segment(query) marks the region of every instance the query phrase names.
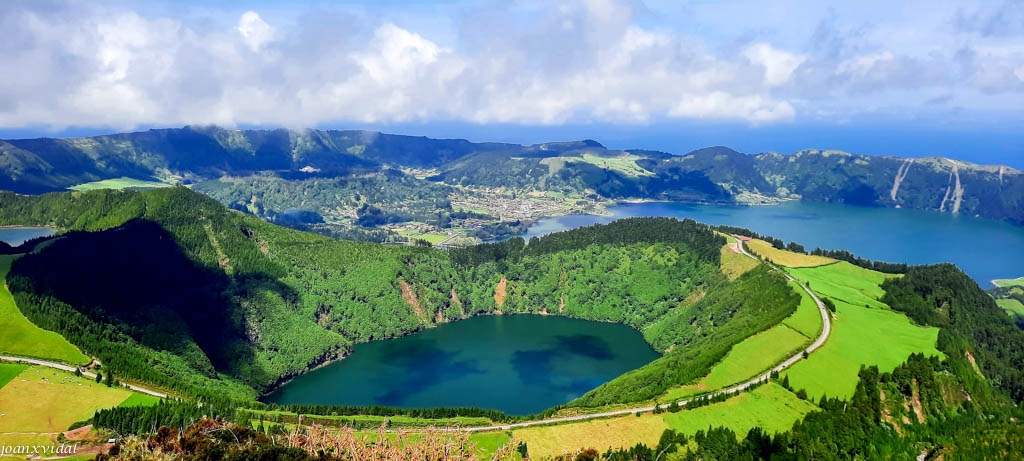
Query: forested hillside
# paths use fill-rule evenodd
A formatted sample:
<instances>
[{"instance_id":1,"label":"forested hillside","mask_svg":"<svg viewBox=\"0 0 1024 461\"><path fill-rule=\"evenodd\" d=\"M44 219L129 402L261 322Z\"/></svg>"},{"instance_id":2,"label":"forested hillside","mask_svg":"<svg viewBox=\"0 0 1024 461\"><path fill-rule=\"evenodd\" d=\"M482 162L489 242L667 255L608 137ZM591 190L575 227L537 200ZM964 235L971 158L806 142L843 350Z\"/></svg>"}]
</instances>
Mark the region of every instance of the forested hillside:
<instances>
[{"instance_id":1,"label":"forested hillside","mask_svg":"<svg viewBox=\"0 0 1024 461\"><path fill-rule=\"evenodd\" d=\"M0 193L0 224L51 225L67 232L15 262L7 281L21 310L37 325L59 332L122 378L151 383L189 395L223 394L247 400L311 366L347 353L353 343L401 336L432 325L480 314L538 313L624 323L642 331L651 345L666 353L665 358L609 384L580 400L579 405L641 400L701 376L737 342L780 321L795 310L798 299L779 274L757 269L731 282L717 269L724 240L703 224L664 218L637 218L555 234L526 243L520 239L447 252L435 249L341 241L281 227L227 208L182 186L138 192L95 191L25 196Z\"/></svg>"}]
</instances>

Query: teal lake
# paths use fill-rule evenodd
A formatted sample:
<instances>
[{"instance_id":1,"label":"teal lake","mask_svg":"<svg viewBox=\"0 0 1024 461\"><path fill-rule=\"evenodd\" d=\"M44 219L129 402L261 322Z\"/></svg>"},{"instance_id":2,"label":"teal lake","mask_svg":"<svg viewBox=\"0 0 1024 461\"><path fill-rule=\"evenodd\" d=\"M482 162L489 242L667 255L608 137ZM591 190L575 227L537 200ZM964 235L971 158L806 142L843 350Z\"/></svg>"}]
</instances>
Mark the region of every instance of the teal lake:
<instances>
[{"instance_id":1,"label":"teal lake","mask_svg":"<svg viewBox=\"0 0 1024 461\"><path fill-rule=\"evenodd\" d=\"M299 376L267 397L266 401L289 404L306 403L346 405L380 405L406 407L484 407L520 415L535 413L569 401L623 373L646 364L659 356L634 329L623 325L541 315L500 315L475 317L429 329L411 336L356 345L349 357Z\"/></svg>"},{"instance_id":2,"label":"teal lake","mask_svg":"<svg viewBox=\"0 0 1024 461\"><path fill-rule=\"evenodd\" d=\"M28 240L39 237L43 237L52 235L56 232L51 228L39 227L4 227L0 229L0 241L7 243L12 246L17 246Z\"/></svg>"},{"instance_id":3,"label":"teal lake","mask_svg":"<svg viewBox=\"0 0 1024 461\"><path fill-rule=\"evenodd\" d=\"M610 216L574 215L538 220L528 231L526 238L627 217L658 216L693 219L700 222L745 227L759 233L802 244L809 250L816 248L849 250L858 256L875 260L921 264L952 262L974 278L984 288L991 288L991 279L1018 277L1024 275L1024 227L997 221L918 210L859 207L839 204L799 202L795 201L773 206L715 206L657 202L625 204L609 208Z\"/></svg>"}]
</instances>

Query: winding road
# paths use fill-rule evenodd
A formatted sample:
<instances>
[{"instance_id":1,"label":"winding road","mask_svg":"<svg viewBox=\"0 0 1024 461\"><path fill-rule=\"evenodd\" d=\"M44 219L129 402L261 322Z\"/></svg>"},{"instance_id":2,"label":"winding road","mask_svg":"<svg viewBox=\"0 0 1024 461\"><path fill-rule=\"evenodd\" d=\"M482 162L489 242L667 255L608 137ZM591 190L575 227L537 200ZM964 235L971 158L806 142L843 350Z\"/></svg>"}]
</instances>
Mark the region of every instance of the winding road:
<instances>
[{"instance_id":1,"label":"winding road","mask_svg":"<svg viewBox=\"0 0 1024 461\"><path fill-rule=\"evenodd\" d=\"M0 362L7 362L22 363L52 368L70 372L74 372L77 368L75 367L59 363L23 357L11 356L0 356ZM134 391L166 399L167 395L153 390L124 383L122 385ZM86 371L82 371L83 376L91 378L95 378L97 374Z\"/></svg>"},{"instance_id":2,"label":"winding road","mask_svg":"<svg viewBox=\"0 0 1024 461\"><path fill-rule=\"evenodd\" d=\"M820 348L824 344L831 332L831 321L829 313L822 301L806 286L798 281L784 270L763 260L762 262L781 272L787 279L797 284L812 297L818 307L823 323L822 331L818 338L806 348L764 373L754 377L742 383L705 395L701 398L742 391L770 379L771 373L780 372L791 366L802 359L805 353L809 354ZM505 430L610 417L653 411L656 406L645 406L590 414L553 418L500 425L457 428L460 430L468 432L481 432ZM743 255L760 261L760 259L748 252L739 237L734 235L737 241L737 247ZM657 405L660 409L668 409L673 403ZM695 399L676 401L680 405L685 405Z\"/></svg>"}]
</instances>

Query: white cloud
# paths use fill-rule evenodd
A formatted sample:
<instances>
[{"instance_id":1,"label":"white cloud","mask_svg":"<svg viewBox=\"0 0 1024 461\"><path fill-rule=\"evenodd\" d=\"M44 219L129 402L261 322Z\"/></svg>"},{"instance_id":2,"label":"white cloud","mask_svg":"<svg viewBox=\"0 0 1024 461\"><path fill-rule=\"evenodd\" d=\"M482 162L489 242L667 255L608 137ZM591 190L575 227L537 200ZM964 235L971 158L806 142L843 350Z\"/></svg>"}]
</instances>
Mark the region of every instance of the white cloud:
<instances>
[{"instance_id":1,"label":"white cloud","mask_svg":"<svg viewBox=\"0 0 1024 461\"><path fill-rule=\"evenodd\" d=\"M258 51L266 44L274 40L275 36L275 32L274 28L264 21L257 12L251 11L246 11L239 19L237 29L245 42L252 51Z\"/></svg>"},{"instance_id":2,"label":"white cloud","mask_svg":"<svg viewBox=\"0 0 1024 461\"><path fill-rule=\"evenodd\" d=\"M686 96L672 109L671 114L676 116L701 119L745 119L755 122L774 122L792 119L795 115L795 111L790 103L768 100L759 95L736 97L719 91L708 94L702 94Z\"/></svg>"},{"instance_id":3,"label":"white cloud","mask_svg":"<svg viewBox=\"0 0 1024 461\"><path fill-rule=\"evenodd\" d=\"M936 5L924 16L900 13L915 9L875 9L885 14L858 15L843 4L835 14L808 4L785 15L759 12L760 4L697 4L686 7L701 13L694 24L687 11L673 15L635 3L606 0L561 2L510 2L457 12L431 30L428 19L411 24L400 15L351 12L343 7L281 16L280 11L225 11L184 7L130 11L120 3L73 3L50 9L31 2L0 9L0 59L6 70L0 90L0 127L47 126L107 126L122 129L140 125L221 124L261 124L294 127L351 122L466 121L477 123L553 124L597 122L649 123L670 119L728 120L757 124L889 112L910 116L946 113L955 107L1010 111L1024 106L1024 37L1005 26L979 33L975 14L959 13L965 21L955 22L961 3ZM715 9L748 10L750 18L723 13ZM999 11L1016 8L1009 2Z\"/></svg>"},{"instance_id":4,"label":"white cloud","mask_svg":"<svg viewBox=\"0 0 1024 461\"><path fill-rule=\"evenodd\" d=\"M794 70L805 61L806 57L775 48L771 45L766 43L756 43L746 48L742 54L752 63L764 67L764 81L769 86L779 86L788 82Z\"/></svg>"}]
</instances>

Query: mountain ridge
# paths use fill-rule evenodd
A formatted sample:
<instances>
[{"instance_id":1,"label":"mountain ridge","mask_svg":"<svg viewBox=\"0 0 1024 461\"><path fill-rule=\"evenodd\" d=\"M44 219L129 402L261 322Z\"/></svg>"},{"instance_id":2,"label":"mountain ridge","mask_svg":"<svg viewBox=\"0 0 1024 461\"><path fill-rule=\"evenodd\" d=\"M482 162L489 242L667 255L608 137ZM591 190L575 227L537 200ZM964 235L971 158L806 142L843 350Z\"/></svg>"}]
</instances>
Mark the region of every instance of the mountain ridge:
<instances>
[{"instance_id":1,"label":"mountain ridge","mask_svg":"<svg viewBox=\"0 0 1024 461\"><path fill-rule=\"evenodd\" d=\"M281 129L239 130L208 126L190 126L78 138L0 139L0 189L29 194L53 192L90 183L124 177L187 184L233 208L281 223L293 221L297 213L306 218L297 224L332 235L371 240L396 239L405 222L421 227L420 233L453 234L445 229L458 228L477 241L523 230L521 222L552 214L600 212L601 202L642 199L700 203L769 204L787 200L842 203L864 206L918 209L1024 223L1024 173L1004 165L983 165L942 157L873 156L836 150L806 149L789 154L774 152L746 154L724 146L703 147L681 155L644 149L610 149L595 140L549 142L530 145L434 138L355 130Z\"/></svg>"}]
</instances>

